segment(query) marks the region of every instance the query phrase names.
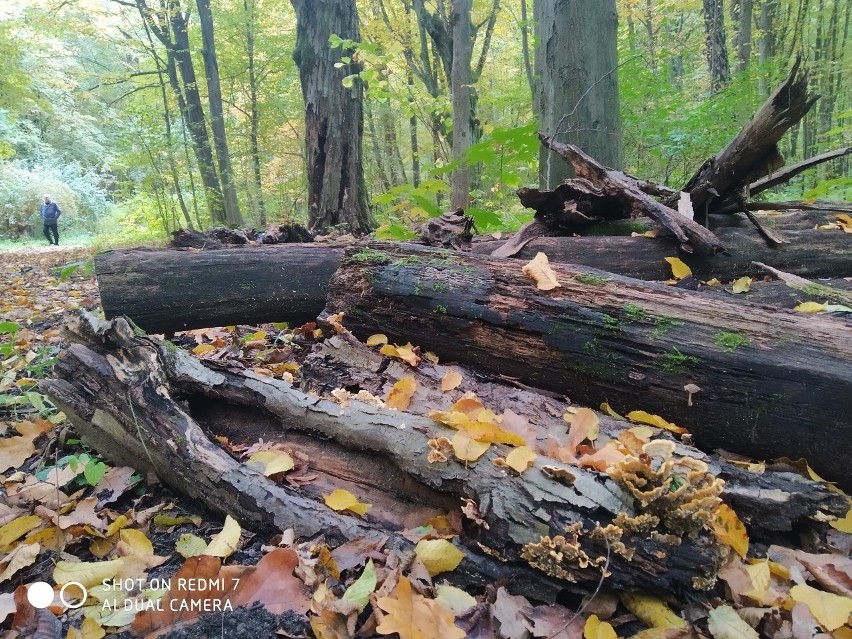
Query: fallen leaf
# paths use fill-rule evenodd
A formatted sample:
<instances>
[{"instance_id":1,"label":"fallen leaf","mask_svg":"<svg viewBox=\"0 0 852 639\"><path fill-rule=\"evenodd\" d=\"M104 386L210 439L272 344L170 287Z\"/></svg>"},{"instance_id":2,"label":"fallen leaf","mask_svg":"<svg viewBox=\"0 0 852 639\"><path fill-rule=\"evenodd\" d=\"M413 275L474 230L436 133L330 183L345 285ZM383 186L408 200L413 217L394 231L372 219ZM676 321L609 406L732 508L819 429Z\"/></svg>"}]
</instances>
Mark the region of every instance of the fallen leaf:
<instances>
[{"instance_id":1,"label":"fallen leaf","mask_svg":"<svg viewBox=\"0 0 852 639\"><path fill-rule=\"evenodd\" d=\"M217 350L214 346L210 344L201 344L192 349L192 352L196 355L201 356L205 354Z\"/></svg>"},{"instance_id":2,"label":"fallen leaf","mask_svg":"<svg viewBox=\"0 0 852 639\"><path fill-rule=\"evenodd\" d=\"M593 614L586 620L583 633L584 639L617 639L617 634L611 625L607 622L601 622L597 615Z\"/></svg>"},{"instance_id":3,"label":"fallen leaf","mask_svg":"<svg viewBox=\"0 0 852 639\"><path fill-rule=\"evenodd\" d=\"M540 606L524 608L523 612L532 625L531 631L533 636L551 639L582 639L585 622L584 618L564 606L552 604Z\"/></svg>"},{"instance_id":4,"label":"fallen leaf","mask_svg":"<svg viewBox=\"0 0 852 639\"><path fill-rule=\"evenodd\" d=\"M623 593L619 597L626 608L648 626L655 628L686 628L686 622L669 608L663 600L653 596L630 593Z\"/></svg>"},{"instance_id":5,"label":"fallen leaf","mask_svg":"<svg viewBox=\"0 0 852 639\"><path fill-rule=\"evenodd\" d=\"M65 530L73 526L78 525L91 526L95 529L100 529L104 528L104 524L103 520L95 511L98 506L98 498L94 496L82 499L68 515L60 515L56 522L60 529Z\"/></svg>"},{"instance_id":6,"label":"fallen leaf","mask_svg":"<svg viewBox=\"0 0 852 639\"><path fill-rule=\"evenodd\" d=\"M21 467L28 458L35 453L35 440L45 433L53 429L54 425L46 420L39 419L34 422L30 421L19 422L14 426L20 436L9 437L0 439L0 472L4 472L9 469Z\"/></svg>"},{"instance_id":7,"label":"fallen leaf","mask_svg":"<svg viewBox=\"0 0 852 639\"><path fill-rule=\"evenodd\" d=\"M204 553L205 555L219 557L228 557L236 551L239 541L241 533L241 528L238 522L229 515L227 515L222 530L215 536L211 540Z\"/></svg>"},{"instance_id":8,"label":"fallen leaf","mask_svg":"<svg viewBox=\"0 0 852 639\"><path fill-rule=\"evenodd\" d=\"M386 405L391 408L402 411L407 410L411 402L412 397L416 391L417 385L416 381L413 377L407 376L397 381L392 387L386 400Z\"/></svg>"},{"instance_id":9,"label":"fallen leaf","mask_svg":"<svg viewBox=\"0 0 852 639\"><path fill-rule=\"evenodd\" d=\"M522 272L534 281L539 290L548 291L561 286L555 274L549 264L547 256L542 252L538 252L536 256L528 263L522 267Z\"/></svg>"},{"instance_id":10,"label":"fallen leaf","mask_svg":"<svg viewBox=\"0 0 852 639\"><path fill-rule=\"evenodd\" d=\"M41 549L40 544L21 544L15 547L2 561L6 566L0 574L0 584L13 576L20 570L25 567L32 565L36 560Z\"/></svg>"},{"instance_id":11,"label":"fallen leaf","mask_svg":"<svg viewBox=\"0 0 852 639\"><path fill-rule=\"evenodd\" d=\"M433 539L429 540L423 539L416 544L415 553L421 560L429 572L430 576L434 576L440 573L454 570L461 562L464 557L464 553L447 540L443 539Z\"/></svg>"},{"instance_id":12,"label":"fallen leaf","mask_svg":"<svg viewBox=\"0 0 852 639\"><path fill-rule=\"evenodd\" d=\"M0 527L0 552L7 552L12 543L44 523L42 519L36 515L20 516Z\"/></svg>"},{"instance_id":13,"label":"fallen leaf","mask_svg":"<svg viewBox=\"0 0 852 639\"><path fill-rule=\"evenodd\" d=\"M94 586L117 576L124 567L124 559L115 559L110 561L100 562L79 562L61 561L57 562L53 574L53 579L56 584L61 585L74 581L80 583L85 587Z\"/></svg>"},{"instance_id":14,"label":"fallen leaf","mask_svg":"<svg viewBox=\"0 0 852 639\"><path fill-rule=\"evenodd\" d=\"M537 456L528 446L521 446L513 449L506 457L505 462L507 465L518 473L522 473L530 467L534 462Z\"/></svg>"},{"instance_id":15,"label":"fallen leaf","mask_svg":"<svg viewBox=\"0 0 852 639\"><path fill-rule=\"evenodd\" d=\"M749 276L744 276L734 281L732 287L732 292L736 294L745 293L749 291L751 287L752 280Z\"/></svg>"},{"instance_id":16,"label":"fallen leaf","mask_svg":"<svg viewBox=\"0 0 852 639\"><path fill-rule=\"evenodd\" d=\"M797 584L791 588L790 595L796 602L805 604L819 623L829 631L835 630L846 624L852 611L852 598L840 596L813 588L805 584Z\"/></svg>"},{"instance_id":17,"label":"fallen leaf","mask_svg":"<svg viewBox=\"0 0 852 639\"><path fill-rule=\"evenodd\" d=\"M386 614L376 628L377 632L384 635L397 633L401 639L465 639L466 633L454 625L455 615L440 602L428 599L412 591L411 584L407 577L401 576L391 596L378 598L377 604Z\"/></svg>"},{"instance_id":18,"label":"fallen leaf","mask_svg":"<svg viewBox=\"0 0 852 639\"><path fill-rule=\"evenodd\" d=\"M413 367L418 367L421 358L414 352L414 348L411 343L408 343L404 346L399 346L386 344L381 348L379 352L384 355L395 357L404 361Z\"/></svg>"},{"instance_id":19,"label":"fallen leaf","mask_svg":"<svg viewBox=\"0 0 852 639\"><path fill-rule=\"evenodd\" d=\"M720 542L729 546L741 557L745 558L748 552L749 540L747 532L744 525L740 520L735 511L723 503L719 505L716 516L712 524L713 530L715 535Z\"/></svg>"},{"instance_id":20,"label":"fallen leaf","mask_svg":"<svg viewBox=\"0 0 852 639\"><path fill-rule=\"evenodd\" d=\"M374 334L369 336L365 343L369 347L384 345L388 343L388 337L383 334Z\"/></svg>"},{"instance_id":21,"label":"fallen leaf","mask_svg":"<svg viewBox=\"0 0 852 639\"><path fill-rule=\"evenodd\" d=\"M610 416L618 420L624 420L625 418L612 409L608 402L603 402L600 406L600 410L606 413Z\"/></svg>"},{"instance_id":22,"label":"fallen leaf","mask_svg":"<svg viewBox=\"0 0 852 639\"><path fill-rule=\"evenodd\" d=\"M444 393L455 389L462 383L463 379L462 375L456 371L451 369L446 372L442 379L441 388Z\"/></svg>"},{"instance_id":23,"label":"fallen leaf","mask_svg":"<svg viewBox=\"0 0 852 639\"><path fill-rule=\"evenodd\" d=\"M817 313L825 311L827 307L827 303L822 303L822 304L815 302L810 301L801 303L794 307L794 311L805 313Z\"/></svg>"},{"instance_id":24,"label":"fallen leaf","mask_svg":"<svg viewBox=\"0 0 852 639\"><path fill-rule=\"evenodd\" d=\"M570 426L567 447L572 454L576 453L577 447L585 440L594 441L599 435L600 431L598 415L590 409L584 407L577 410L570 421ZM563 416L567 419L568 415Z\"/></svg>"},{"instance_id":25,"label":"fallen leaf","mask_svg":"<svg viewBox=\"0 0 852 639\"><path fill-rule=\"evenodd\" d=\"M667 421L658 415L651 414L644 411L635 410L627 414L627 418L632 421L647 424L673 432L677 434L683 434L688 432L687 430Z\"/></svg>"},{"instance_id":26,"label":"fallen leaf","mask_svg":"<svg viewBox=\"0 0 852 639\"><path fill-rule=\"evenodd\" d=\"M679 280L692 275L690 267L677 257L666 257L665 259L670 265L674 277Z\"/></svg>"},{"instance_id":27,"label":"fallen leaf","mask_svg":"<svg viewBox=\"0 0 852 639\"><path fill-rule=\"evenodd\" d=\"M206 554L207 542L203 539L190 533L184 533L179 538L175 546L176 551L185 558Z\"/></svg>"},{"instance_id":28,"label":"fallen leaf","mask_svg":"<svg viewBox=\"0 0 852 639\"><path fill-rule=\"evenodd\" d=\"M759 639L758 633L742 619L732 607L725 605L711 610L708 615L708 626L711 633L715 639Z\"/></svg>"},{"instance_id":29,"label":"fallen leaf","mask_svg":"<svg viewBox=\"0 0 852 639\"><path fill-rule=\"evenodd\" d=\"M330 495L322 495L326 505L336 511L349 510L363 516L371 508L371 504L359 502L357 498L350 491L343 489L335 489Z\"/></svg>"},{"instance_id":30,"label":"fallen leaf","mask_svg":"<svg viewBox=\"0 0 852 639\"><path fill-rule=\"evenodd\" d=\"M253 454L247 459L247 465L251 468L260 472L267 477L277 474L286 472L294 468L294 462L291 456L282 450L270 450L260 451Z\"/></svg>"},{"instance_id":31,"label":"fallen leaf","mask_svg":"<svg viewBox=\"0 0 852 639\"><path fill-rule=\"evenodd\" d=\"M445 584L441 584L436 587L436 600L442 603L456 615L462 615L473 607L477 605L476 599L460 588Z\"/></svg>"},{"instance_id":32,"label":"fallen leaf","mask_svg":"<svg viewBox=\"0 0 852 639\"><path fill-rule=\"evenodd\" d=\"M377 583L377 578L375 568L372 559L368 560L364 570L361 575L344 593L342 599L344 600L351 601L358 606L358 613L362 612L369 602L370 596L375 590Z\"/></svg>"},{"instance_id":33,"label":"fallen leaf","mask_svg":"<svg viewBox=\"0 0 852 639\"><path fill-rule=\"evenodd\" d=\"M454 454L459 461L472 462L477 461L492 445L488 442L480 442L473 439L464 431L458 431L451 440Z\"/></svg>"}]
</instances>

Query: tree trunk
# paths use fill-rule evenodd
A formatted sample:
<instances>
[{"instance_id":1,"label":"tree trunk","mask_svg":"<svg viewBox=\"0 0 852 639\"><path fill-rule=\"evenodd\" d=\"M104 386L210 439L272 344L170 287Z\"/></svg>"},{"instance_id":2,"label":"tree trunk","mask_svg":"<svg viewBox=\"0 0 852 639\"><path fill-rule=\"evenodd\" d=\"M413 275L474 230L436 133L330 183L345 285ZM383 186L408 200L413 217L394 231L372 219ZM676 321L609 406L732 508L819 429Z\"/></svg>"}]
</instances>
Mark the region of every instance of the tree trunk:
<instances>
[{"instance_id":1,"label":"tree trunk","mask_svg":"<svg viewBox=\"0 0 852 639\"><path fill-rule=\"evenodd\" d=\"M319 3L308 0L291 0L297 14L297 38L294 59L298 66L305 109L308 194L308 228L316 232L323 232L333 226L345 225L349 231L357 235L368 233L376 226L369 207L363 171L362 147L363 129L363 88L359 78L355 78L350 89L343 86L343 78L359 71L357 63L334 68L342 55L352 55L354 51L331 48L328 38L333 34L347 40L360 41L358 17L354 0L334 0Z\"/></svg>"},{"instance_id":2,"label":"tree trunk","mask_svg":"<svg viewBox=\"0 0 852 639\"><path fill-rule=\"evenodd\" d=\"M741 0L739 8L739 20L737 34L737 46L738 70L743 71L748 65L750 61L752 48L752 28L754 0Z\"/></svg>"},{"instance_id":3,"label":"tree trunk","mask_svg":"<svg viewBox=\"0 0 852 639\"><path fill-rule=\"evenodd\" d=\"M237 227L243 225L243 218L239 207L225 128L219 72L215 46L213 20L210 4L210 0L196 0L201 25L202 41L202 54L208 91L208 101L210 108L210 117L220 176L223 189L226 222L229 227Z\"/></svg>"},{"instance_id":4,"label":"tree trunk","mask_svg":"<svg viewBox=\"0 0 852 639\"><path fill-rule=\"evenodd\" d=\"M401 375L415 378L418 394L408 413L350 401L347 406L301 392L283 381L257 375L207 369L200 361L153 338L136 334L124 320L105 323L88 314L72 326L74 343L57 365L58 380L43 381L42 387L69 417L85 441L108 459L156 474L168 484L218 512L230 514L252 529L294 530L299 539L323 535L332 546L356 538L383 539L396 550L409 550L413 545L400 534L440 512L458 521L463 504L470 517L456 543L465 555L460 567L445 576L458 585L480 585L511 578L514 592L552 602L563 588L592 589L605 573L609 588L674 592L714 583L726 551L706 528L690 536L662 521L657 529L678 541L617 528L619 546L592 533L621 515L629 519L639 508L622 484L596 472L541 457L521 475L506 472L492 461L507 448L495 445L476 463L464 464L453 459L433 464L427 459L428 439L454 433L419 413L449 406L453 394L440 392L440 378L446 368L425 364L415 371L391 364L389 372L371 374L361 366L381 367L382 357L343 335L328 340L304 366L334 383L349 375L355 361L359 384L384 386ZM724 497L756 531L785 531L819 512L842 516L847 500L808 480L781 473L750 474L679 444L675 454L706 460L709 480L718 472L727 480ZM208 433L224 434L232 441L278 441L305 455L316 478L294 489L278 484L235 460L207 437ZM465 382L497 410L514 409L530 417L529 440L565 430L562 401L498 384ZM543 547L543 536L565 535L566 527L577 521L577 543L590 561L534 561L529 552ZM334 512L322 503L322 494L345 487L374 507L362 518ZM601 417L601 433L613 437L630 425Z\"/></svg>"},{"instance_id":5,"label":"tree trunk","mask_svg":"<svg viewBox=\"0 0 852 639\"><path fill-rule=\"evenodd\" d=\"M464 158L465 154L471 143L471 63L472 51L471 28L471 0L452 0L452 43L453 49L451 79L451 86L453 117L453 134L452 138L453 160L458 163L452 174L451 195L451 209L466 208L470 201L471 180L470 167Z\"/></svg>"},{"instance_id":6,"label":"tree trunk","mask_svg":"<svg viewBox=\"0 0 852 639\"><path fill-rule=\"evenodd\" d=\"M769 94L769 76L768 63L775 54L776 43L775 24L776 16L778 8L778 0L760 0L760 11L758 25L760 33L759 48L759 61L761 66L759 84L760 95L764 96Z\"/></svg>"},{"instance_id":7,"label":"tree trunk","mask_svg":"<svg viewBox=\"0 0 852 639\"><path fill-rule=\"evenodd\" d=\"M255 194L254 199L256 203L259 216L259 223L262 228L266 226L267 220L261 173L261 165L259 145L259 115L257 95L258 91L258 80L255 65L255 29L256 25L255 12L255 0L244 0L244 9L246 16L246 40L248 71L250 110L250 149L252 160Z\"/></svg>"},{"instance_id":8,"label":"tree trunk","mask_svg":"<svg viewBox=\"0 0 852 639\"><path fill-rule=\"evenodd\" d=\"M597 406L605 400L618 411L650 410L688 429L702 447L730 449L760 458L805 457L821 475L852 488L852 472L846 460L836 452L852 447L852 430L847 419L852 407L852 326L841 321L708 298L689 292L567 265L552 265L561 287L550 292L538 291L515 262L395 247L377 255L371 264L347 258L331 282L327 312L346 311L346 325L359 337L381 332L400 345L410 340L448 360L470 365L497 374L508 374L522 383L564 394L585 405ZM693 383L702 389L689 406L684 385Z\"/></svg>"},{"instance_id":9,"label":"tree trunk","mask_svg":"<svg viewBox=\"0 0 852 639\"><path fill-rule=\"evenodd\" d=\"M574 144L606 166L619 169L621 163L621 131L619 111L617 57L617 18L615 0L599 0L595 2L567 2L563 0L538 0L535 5L538 40L535 63L539 74L537 108L543 131L559 142ZM571 173L548 149L541 149L539 179L542 188L552 188Z\"/></svg>"},{"instance_id":10,"label":"tree trunk","mask_svg":"<svg viewBox=\"0 0 852 639\"><path fill-rule=\"evenodd\" d=\"M730 70L727 51L724 18L723 0L703 0L705 29L706 35L705 53L710 74L712 91L718 91L730 81Z\"/></svg>"}]
</instances>

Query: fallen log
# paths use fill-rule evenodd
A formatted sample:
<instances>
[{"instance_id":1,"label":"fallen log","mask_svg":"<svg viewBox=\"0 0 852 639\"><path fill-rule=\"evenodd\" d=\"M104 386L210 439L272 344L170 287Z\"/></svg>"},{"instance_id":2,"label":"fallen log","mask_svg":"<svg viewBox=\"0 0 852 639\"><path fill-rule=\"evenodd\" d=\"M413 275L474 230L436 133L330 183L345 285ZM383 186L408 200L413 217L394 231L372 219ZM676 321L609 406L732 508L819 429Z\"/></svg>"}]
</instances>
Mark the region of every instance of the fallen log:
<instances>
[{"instance_id":1,"label":"fallen log","mask_svg":"<svg viewBox=\"0 0 852 639\"><path fill-rule=\"evenodd\" d=\"M792 165L783 168L749 185L748 190L748 195L753 196L764 191L787 182L792 178L808 169L818 165L844 156L852 152L852 147L843 147L807 159Z\"/></svg>"},{"instance_id":2,"label":"fallen log","mask_svg":"<svg viewBox=\"0 0 852 639\"><path fill-rule=\"evenodd\" d=\"M408 247L377 245L370 261L345 260L331 283L327 313L345 312L347 326L359 337L382 332L400 344L410 340L442 356L490 372L510 374L524 384L565 394L583 404L595 406L606 400L619 410L646 409L689 429L702 447L728 449L762 458L805 456L816 470L847 488L852 487L852 473L844 457L836 453L852 446L852 432L848 420L852 405L852 327L831 318L812 317L741 302L736 304L685 291L566 264L552 265L562 286L549 292L538 291L516 262ZM684 385L700 386L699 400L688 401Z\"/></svg>"},{"instance_id":3,"label":"fallen log","mask_svg":"<svg viewBox=\"0 0 852 639\"><path fill-rule=\"evenodd\" d=\"M541 457L521 475L501 469L493 461L507 449L496 445L477 462L429 462L429 439L453 432L425 417L348 400L343 404L300 392L286 382L246 372L211 370L194 358L161 341L135 332L123 318L107 323L85 314L72 328L73 343L57 364L58 379L42 382L41 388L63 409L85 441L109 459L157 475L171 486L218 512L230 514L254 530L293 528L300 539L323 535L333 545L363 536L402 551L413 546L401 533L411 520L435 510L459 514L464 502L469 518L457 543L465 557L458 569L445 575L452 583L480 586L505 578L514 592L552 602L562 589L591 588L603 577L612 588L675 591L712 588L725 551L711 533L689 523L703 513L690 511L684 522L691 530L672 530L663 522L653 532L616 528L603 537L594 532L612 521L629 522L643 508L617 480L597 472ZM723 499L743 509L745 522L756 531L783 531L843 514L847 507L845 498L814 482L786 473L753 474L713 459L690 447L672 443L675 453L701 460L708 472L728 474ZM350 383L356 374L359 386L386 385L403 376L416 375L420 397L414 399L416 407L448 408L452 396L440 390L441 369L427 365L416 371L380 361L381 357L343 335L327 341L305 366L315 383ZM259 438L285 443L310 460L311 471L320 477L318 486L308 479L289 489L238 462L209 439L213 434L251 443ZM527 391L467 381L465 390L477 390L498 408L512 406L536 418L525 432L532 442L565 427L562 403ZM362 518L335 512L321 504L321 494L343 485L375 506ZM568 530L572 531L564 548L564 559L537 550ZM602 432L611 434L627 427L603 417Z\"/></svg>"},{"instance_id":4,"label":"fallen log","mask_svg":"<svg viewBox=\"0 0 852 639\"><path fill-rule=\"evenodd\" d=\"M95 261L102 306L107 319L125 314L148 333L173 332L195 328L275 321L305 322L314 320L324 305L327 283L339 264L341 250L315 244L288 244L283 247L271 246L255 246L243 248L223 248L211 251L147 250L111 251L97 255Z\"/></svg>"},{"instance_id":5,"label":"fallen log","mask_svg":"<svg viewBox=\"0 0 852 639\"><path fill-rule=\"evenodd\" d=\"M107 319L125 314L148 333L166 333L197 328L279 321L302 323L315 319L324 307L328 281L340 263L341 250L316 244L305 245L291 244L284 246L225 248L214 251L143 250L113 251L97 255L95 264L102 304ZM729 248L731 256L682 256L697 278L727 281L746 275L757 276L762 272L750 262L761 261L784 271L811 278L852 276L852 236L839 231L809 230L783 232L792 243L772 250L757 235L734 228L721 228L716 233ZM518 258L529 260L539 251L545 252L552 262L583 263L594 268L647 280L667 280L671 267L663 260L676 252L662 240L639 237L596 237L536 238L517 254ZM473 242L472 251L489 254L504 242L492 240Z\"/></svg>"}]
</instances>

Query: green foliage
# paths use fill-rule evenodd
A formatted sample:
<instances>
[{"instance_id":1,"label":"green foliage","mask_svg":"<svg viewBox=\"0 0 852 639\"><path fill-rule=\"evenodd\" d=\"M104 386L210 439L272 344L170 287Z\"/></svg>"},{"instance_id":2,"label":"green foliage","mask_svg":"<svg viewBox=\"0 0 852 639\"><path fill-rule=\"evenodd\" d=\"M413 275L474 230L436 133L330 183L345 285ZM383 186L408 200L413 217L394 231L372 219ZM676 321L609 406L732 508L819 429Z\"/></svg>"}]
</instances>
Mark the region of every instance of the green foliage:
<instances>
[{"instance_id":1,"label":"green foliage","mask_svg":"<svg viewBox=\"0 0 852 639\"><path fill-rule=\"evenodd\" d=\"M738 333L719 331L714 336L714 343L728 352L732 352L738 348L749 345L749 341L747 337Z\"/></svg>"}]
</instances>

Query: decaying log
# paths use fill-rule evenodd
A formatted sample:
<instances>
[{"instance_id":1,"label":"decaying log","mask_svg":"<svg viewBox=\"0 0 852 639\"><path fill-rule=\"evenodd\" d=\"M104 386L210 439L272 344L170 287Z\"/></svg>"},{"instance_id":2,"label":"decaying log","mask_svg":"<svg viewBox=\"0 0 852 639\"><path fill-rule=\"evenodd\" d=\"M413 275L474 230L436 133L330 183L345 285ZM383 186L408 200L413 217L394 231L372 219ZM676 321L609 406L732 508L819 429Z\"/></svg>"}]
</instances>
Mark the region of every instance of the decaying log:
<instances>
[{"instance_id":1,"label":"decaying log","mask_svg":"<svg viewBox=\"0 0 852 639\"><path fill-rule=\"evenodd\" d=\"M328 281L340 262L341 250L316 244L304 245L293 244L277 247L224 248L216 251L137 250L108 252L97 256L95 262L102 303L107 319L124 314L149 333L165 333L210 326L285 321L295 324L313 320L324 308ZM721 228L716 233L729 248L731 256L681 256L698 278L708 280L714 277L724 282L746 275L758 276L763 272L752 264L753 259L803 277L815 278L852 276L852 236L839 231L815 230L783 230L784 236L792 242L776 249L769 248L757 235L734 228ZM658 238L595 236L534 239L516 255L528 261L539 251L546 252L551 262L582 263L595 268L642 279L666 280L672 271L664 258L674 255L673 247ZM503 245L502 240L474 241L472 251L486 254Z\"/></svg>"},{"instance_id":2,"label":"decaying log","mask_svg":"<svg viewBox=\"0 0 852 639\"><path fill-rule=\"evenodd\" d=\"M703 219L704 214L712 211L714 204L721 205L731 198L737 199L748 184L779 169L784 162L777 145L783 134L802 119L819 97L808 93L807 72L801 68L801 58L798 58L786 79L766 101L753 117L727 146L713 157L707 160L680 191L689 192L698 218ZM676 199L670 198L666 203L672 205Z\"/></svg>"},{"instance_id":3,"label":"decaying log","mask_svg":"<svg viewBox=\"0 0 852 639\"><path fill-rule=\"evenodd\" d=\"M96 256L95 261L102 306L108 318L125 314L148 333L171 332L201 327L276 321L305 322L313 320L323 308L328 281L339 264L341 250L315 244L288 244L282 247L266 246L222 249L211 251L146 250L110 251Z\"/></svg>"},{"instance_id":4,"label":"decaying log","mask_svg":"<svg viewBox=\"0 0 852 639\"><path fill-rule=\"evenodd\" d=\"M791 243L774 248L768 246L754 231L737 228L718 228L715 233L731 255L709 256L693 254L678 256L692 268L694 276L703 279L716 278L724 282L746 275L758 276L762 272L751 264L752 260L764 262L785 271L812 278L852 276L852 236L839 231L809 229L805 230L785 230L780 233ZM581 237L540 237L533 239L516 252L515 257L527 260L532 259L539 252L544 252L551 262L559 262L581 264L630 277L649 280L665 280L672 274L665 258L677 255L673 247L661 238L602 236ZM505 245L505 240L473 242L472 250L477 253L488 254Z\"/></svg>"},{"instance_id":5,"label":"decaying log","mask_svg":"<svg viewBox=\"0 0 852 639\"><path fill-rule=\"evenodd\" d=\"M572 166L579 177L588 181L597 192L598 200L602 205L619 203L624 217L650 216L673 233L684 251L708 255L712 255L725 249L723 245L713 233L693 220L680 215L677 211L659 202L642 190L636 181L619 172L603 166L574 145L560 143L543 134L539 134L542 143L556 153Z\"/></svg>"},{"instance_id":6,"label":"decaying log","mask_svg":"<svg viewBox=\"0 0 852 639\"><path fill-rule=\"evenodd\" d=\"M399 343L413 342L441 356L488 371L510 375L525 384L565 394L583 404L595 406L606 400L618 410L648 409L690 430L703 447L728 449L762 458L805 457L820 474L852 488L852 472L844 456L836 454L852 445L852 431L848 419L852 406L852 328L845 322L743 303L736 304L690 292L564 264L552 265L562 287L546 292L538 290L513 261L382 245L370 262L346 259L330 284L328 312L345 311L347 327L360 337L380 331ZM702 389L690 406L684 386L691 383Z\"/></svg>"},{"instance_id":7,"label":"decaying log","mask_svg":"<svg viewBox=\"0 0 852 639\"><path fill-rule=\"evenodd\" d=\"M300 539L323 535L333 544L358 537L382 539L398 551L412 548L400 531L418 516L430 516L430 510L458 511L464 499L476 503L480 519L467 521L459 541L466 559L446 578L461 585L482 585L507 578L513 591L551 602L562 588L595 587L604 565L608 587L674 591L712 585L724 552L707 530L673 543L669 536L623 533L624 548L598 540L591 533L597 522L604 526L619 513L635 514L633 497L606 475L540 457L522 476L501 469L492 462L504 447L496 446L475 464L429 463L427 439L453 432L428 418L351 401L343 405L297 391L289 383L255 374L210 370L194 358L154 338L138 334L121 318L106 323L86 314L73 328L73 343L56 366L59 379L42 382L42 389L64 410L85 441L109 459L158 476L178 490L256 530L294 528ZM679 443L675 453L705 460L715 473L725 473L728 481L723 497L735 507L744 508L746 523L756 531L784 531L804 521L842 515L847 501L820 485L785 472L755 475L708 457ZM357 384L380 389L404 375L416 374L419 387L412 406L446 408L453 399L439 390L442 368L427 366L417 372L383 364L371 351L344 335L328 340L305 367L318 377L314 387L358 376ZM321 476L318 486L307 482L297 489L284 487L242 464L210 441L213 434L251 443L259 437L285 443L310 458L311 471ZM561 535L574 522L581 522L578 548L588 554L591 563L564 561L559 578L536 570L519 558L523 548L539 544L542 535ZM558 423L565 432L561 402L524 391L465 382L497 407L520 406L538 421L537 439ZM344 486L375 507L363 519L338 513L321 504L321 493ZM545 466L564 469L573 479L562 483L543 471ZM604 418L601 431L609 433L626 426ZM386 371L376 376L365 363Z\"/></svg>"}]
</instances>

